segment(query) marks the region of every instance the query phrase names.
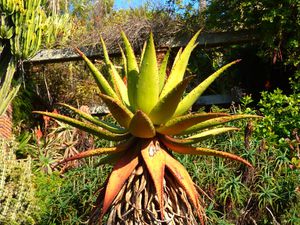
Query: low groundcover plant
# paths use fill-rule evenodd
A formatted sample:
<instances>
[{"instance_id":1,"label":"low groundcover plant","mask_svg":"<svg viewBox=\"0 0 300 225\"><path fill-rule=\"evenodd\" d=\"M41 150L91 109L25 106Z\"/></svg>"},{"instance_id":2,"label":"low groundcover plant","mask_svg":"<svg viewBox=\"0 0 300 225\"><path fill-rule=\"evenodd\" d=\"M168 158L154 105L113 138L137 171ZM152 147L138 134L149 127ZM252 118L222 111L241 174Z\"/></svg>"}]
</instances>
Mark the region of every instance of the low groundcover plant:
<instances>
[{"instance_id":1,"label":"low groundcover plant","mask_svg":"<svg viewBox=\"0 0 300 225\"><path fill-rule=\"evenodd\" d=\"M220 127L219 125L235 120L247 118L258 118L254 115L231 115L224 113L188 113L189 109L209 85L226 69L240 60L234 61L224 66L214 73L183 97L186 88L193 76L184 78L185 72L191 52L196 46L196 41L200 32L197 32L184 49L180 49L175 59L169 76L167 78L166 71L169 53L167 53L161 65L157 65L156 53L153 38L151 33L142 53L140 65L126 36L122 32L125 48L123 56L126 82L122 78L110 60L104 43L101 38L105 62L109 76L109 81L105 78L88 58L81 51L77 50L89 67L101 91L100 95L104 102L119 125L102 121L69 105L61 104L79 115L81 119L76 119L55 113L41 112L36 112L66 123L104 139L116 141L115 147L93 149L82 152L72 157L64 159L61 163L97 155L108 154L101 162L114 164L113 169L106 182L104 188L100 189L99 196L90 220L91 224L100 223L108 212L107 224L194 224L205 223L204 211L197 188L185 168L172 155L172 151L182 154L207 155L227 158L241 162L252 168L250 163L239 156L226 152L193 146L202 140L225 132L238 130L234 127Z\"/></svg>"}]
</instances>

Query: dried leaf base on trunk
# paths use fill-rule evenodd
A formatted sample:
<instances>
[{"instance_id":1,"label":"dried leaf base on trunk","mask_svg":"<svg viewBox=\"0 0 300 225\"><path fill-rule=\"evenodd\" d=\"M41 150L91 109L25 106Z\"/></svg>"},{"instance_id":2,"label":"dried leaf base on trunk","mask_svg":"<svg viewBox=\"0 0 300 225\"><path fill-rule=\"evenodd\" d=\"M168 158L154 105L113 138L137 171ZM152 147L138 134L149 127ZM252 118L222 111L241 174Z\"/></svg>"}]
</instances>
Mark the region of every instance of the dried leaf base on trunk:
<instances>
[{"instance_id":1,"label":"dried leaf base on trunk","mask_svg":"<svg viewBox=\"0 0 300 225\"><path fill-rule=\"evenodd\" d=\"M199 225L194 214L192 206L184 191L176 181L173 181L167 170L166 172L164 182L164 220L161 220L158 201L154 185L144 165L139 165L134 171L116 198L113 203L106 222L103 224L110 225L153 225L180 225L182 224ZM96 207L90 219L90 224L94 225L101 224L100 217L104 190L101 190L100 194L97 200Z\"/></svg>"}]
</instances>

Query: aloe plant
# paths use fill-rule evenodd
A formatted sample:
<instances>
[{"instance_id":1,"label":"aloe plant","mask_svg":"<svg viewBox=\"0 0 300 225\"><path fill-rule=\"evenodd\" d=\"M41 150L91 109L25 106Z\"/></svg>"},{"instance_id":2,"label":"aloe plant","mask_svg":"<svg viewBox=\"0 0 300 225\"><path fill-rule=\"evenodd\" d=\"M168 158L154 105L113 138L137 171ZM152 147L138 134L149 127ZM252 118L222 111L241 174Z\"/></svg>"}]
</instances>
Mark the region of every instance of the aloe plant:
<instances>
[{"instance_id":1,"label":"aloe plant","mask_svg":"<svg viewBox=\"0 0 300 225\"><path fill-rule=\"evenodd\" d=\"M204 211L197 188L186 169L172 156L172 152L183 154L203 155L223 157L243 163L249 167L253 167L248 161L236 155L226 152L200 147L194 147L193 144L200 142L204 139L226 132L236 130L237 128L219 126L228 122L248 118L259 118L254 115L232 115L224 113L188 113L189 109L210 84L225 70L240 61L234 61L222 67L202 82L189 93L183 97L186 88L193 77L184 77L191 51L197 46L196 41L200 32L197 32L192 38L186 47L180 50L173 64L170 74L167 78L166 71L167 58L159 67L157 64L156 53L152 34L151 33L143 52L141 62L137 62L136 57L129 41L124 33L122 33L125 49L124 57L126 84L109 58L105 43L101 39L104 55L104 60L108 69L109 81L103 75L87 57L78 48L77 51L85 61L101 91L100 95L104 102L119 125L115 125L99 120L84 112L64 104L64 106L74 111L82 119L76 119L60 114L38 111L34 112L66 123L104 139L116 141L116 147L94 149L85 151L59 162L59 164L88 157L107 154L103 161L114 165L112 171L100 193L93 213L90 222L99 223L108 212L108 224L160 224L165 221L169 224L194 224L205 223Z\"/></svg>"}]
</instances>

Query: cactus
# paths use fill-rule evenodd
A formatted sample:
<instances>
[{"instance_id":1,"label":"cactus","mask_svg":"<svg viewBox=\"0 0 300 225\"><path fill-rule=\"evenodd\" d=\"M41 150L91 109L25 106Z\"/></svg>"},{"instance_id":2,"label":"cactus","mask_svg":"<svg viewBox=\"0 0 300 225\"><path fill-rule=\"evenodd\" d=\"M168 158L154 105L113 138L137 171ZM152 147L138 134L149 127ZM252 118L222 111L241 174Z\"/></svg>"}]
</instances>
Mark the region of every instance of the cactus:
<instances>
[{"instance_id":1,"label":"cactus","mask_svg":"<svg viewBox=\"0 0 300 225\"><path fill-rule=\"evenodd\" d=\"M41 0L28 0L24 2L24 10L21 12L17 12L12 15L12 21L14 25L15 31L14 37L10 39L11 52L16 58L21 59L28 59L34 56L40 48L42 39L43 24L46 18L46 13L41 9Z\"/></svg>"},{"instance_id":2,"label":"cactus","mask_svg":"<svg viewBox=\"0 0 300 225\"><path fill-rule=\"evenodd\" d=\"M17 93L20 85L14 86L10 92L10 88L14 73L17 69L17 65L22 64L22 61L33 57L42 46L42 40L45 39L47 43L54 42L57 36L62 33L63 28L70 29L66 25L69 19L68 15L61 17L57 15L47 17L46 12L42 9L43 2L40 0L0 0L1 19L0 28L0 52L2 52L0 60L0 79L0 116L4 113L7 107ZM9 64L6 63L12 58Z\"/></svg>"},{"instance_id":3,"label":"cactus","mask_svg":"<svg viewBox=\"0 0 300 225\"><path fill-rule=\"evenodd\" d=\"M15 86L11 89L10 90L12 79L13 79L13 75L15 71L15 62L12 60L11 60L8 65L8 67L5 76L4 75L4 80L1 86L0 87L0 116L3 115L7 108L9 104L16 95L19 89L20 85L20 83ZM0 77L1 79L1 75Z\"/></svg>"},{"instance_id":4,"label":"cactus","mask_svg":"<svg viewBox=\"0 0 300 225\"><path fill-rule=\"evenodd\" d=\"M6 225L23 224L34 224L38 219L37 217L38 209L36 205L35 190L33 182L32 184L31 162L30 158L26 159L18 160L14 152L17 146L14 141L9 141L0 139L0 208L0 224Z\"/></svg>"},{"instance_id":5,"label":"cactus","mask_svg":"<svg viewBox=\"0 0 300 225\"><path fill-rule=\"evenodd\" d=\"M13 28L9 23L8 18L9 17L3 14L1 16L0 33L0 39L11 39L13 35Z\"/></svg>"},{"instance_id":6,"label":"cactus","mask_svg":"<svg viewBox=\"0 0 300 225\"><path fill-rule=\"evenodd\" d=\"M1 11L7 13L7 14L11 14L15 12L19 12L23 10L24 9L24 5L23 0L0 0L0 7Z\"/></svg>"}]
</instances>

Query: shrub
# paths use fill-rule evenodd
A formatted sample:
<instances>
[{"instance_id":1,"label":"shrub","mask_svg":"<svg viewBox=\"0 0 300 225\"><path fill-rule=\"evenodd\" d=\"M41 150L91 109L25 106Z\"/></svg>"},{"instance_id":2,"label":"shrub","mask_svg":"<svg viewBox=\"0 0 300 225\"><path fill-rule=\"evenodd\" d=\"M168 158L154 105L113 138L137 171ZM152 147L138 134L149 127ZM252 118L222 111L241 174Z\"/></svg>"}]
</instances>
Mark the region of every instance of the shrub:
<instances>
[{"instance_id":1,"label":"shrub","mask_svg":"<svg viewBox=\"0 0 300 225\"><path fill-rule=\"evenodd\" d=\"M15 151L17 147L17 143L14 141L5 141L1 139L0 142L0 224L14 225L15 224L35 224L39 219L39 209L36 205L35 188L33 181L33 176L31 170L32 163L30 157L26 159L16 159Z\"/></svg>"}]
</instances>

